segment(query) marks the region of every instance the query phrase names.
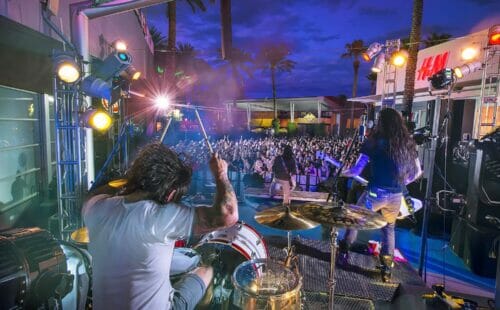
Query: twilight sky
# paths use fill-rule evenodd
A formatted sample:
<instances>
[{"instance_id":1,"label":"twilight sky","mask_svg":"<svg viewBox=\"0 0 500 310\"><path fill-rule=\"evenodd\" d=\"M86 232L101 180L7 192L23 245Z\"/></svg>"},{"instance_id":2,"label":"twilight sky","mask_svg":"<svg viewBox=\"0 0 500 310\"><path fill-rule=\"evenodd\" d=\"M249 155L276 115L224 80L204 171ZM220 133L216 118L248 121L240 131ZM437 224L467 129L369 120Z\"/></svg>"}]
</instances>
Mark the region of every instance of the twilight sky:
<instances>
[{"instance_id":1,"label":"twilight sky","mask_svg":"<svg viewBox=\"0 0 500 310\"><path fill-rule=\"evenodd\" d=\"M385 42L386 39L395 39L409 36L411 22L412 4L411 0L251 0L232 0L233 46L241 48L250 53L256 53L261 42L284 42L291 46L290 58L298 63L292 73L279 73L277 80L277 97L292 97L334 95L344 94L350 97L353 77L352 60L340 58L346 43L361 38L367 46L374 41ZM423 27L423 37L432 32L445 33L458 37L483 29L500 22L500 0L426 0L424 4ZM220 26L219 1L214 5L205 0L207 12L193 12L185 0L177 0L177 42L192 44L202 58L216 65L220 43ZM257 71L254 78L247 81L246 98L259 98L272 97L270 73ZM167 31L167 23L164 4L151 7L145 10L149 23L154 25L166 35ZM369 82L366 77L370 70L370 63L361 63L358 87L358 96L369 95Z\"/></svg>"}]
</instances>

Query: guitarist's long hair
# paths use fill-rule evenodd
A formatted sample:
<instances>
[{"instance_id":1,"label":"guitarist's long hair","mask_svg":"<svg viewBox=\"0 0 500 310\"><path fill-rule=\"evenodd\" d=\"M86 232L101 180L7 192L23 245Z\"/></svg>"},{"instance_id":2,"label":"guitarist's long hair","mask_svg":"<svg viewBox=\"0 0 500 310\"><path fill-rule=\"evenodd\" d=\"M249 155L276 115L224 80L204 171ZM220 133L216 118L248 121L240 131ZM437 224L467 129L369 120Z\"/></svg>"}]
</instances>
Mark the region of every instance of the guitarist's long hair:
<instances>
[{"instance_id":1,"label":"guitarist's long hair","mask_svg":"<svg viewBox=\"0 0 500 310\"><path fill-rule=\"evenodd\" d=\"M399 182L403 184L408 178L417 174L417 168L415 164L415 160L418 156L415 142L409 133L402 117L396 110L389 108L385 108L380 111L379 119L377 125L371 133L368 139L373 139L375 143L380 139L385 139L388 143L388 153L391 159L395 161L397 168L397 177Z\"/></svg>"}]
</instances>

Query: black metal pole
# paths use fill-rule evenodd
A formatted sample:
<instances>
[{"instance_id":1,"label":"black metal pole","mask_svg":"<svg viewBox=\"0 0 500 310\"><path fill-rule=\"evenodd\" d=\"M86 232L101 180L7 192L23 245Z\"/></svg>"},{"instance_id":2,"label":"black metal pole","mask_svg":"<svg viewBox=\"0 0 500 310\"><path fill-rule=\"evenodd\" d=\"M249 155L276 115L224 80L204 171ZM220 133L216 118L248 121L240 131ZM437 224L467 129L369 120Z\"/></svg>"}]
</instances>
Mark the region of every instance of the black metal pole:
<instances>
[{"instance_id":1,"label":"black metal pole","mask_svg":"<svg viewBox=\"0 0 500 310\"><path fill-rule=\"evenodd\" d=\"M436 148L437 148L437 142L439 130L439 123L441 104L441 98L437 97L435 101L433 114L432 135L431 145L430 146L428 159L427 161L429 166L426 170L427 174L427 180L426 193L424 201L424 212L421 235L421 244L418 273L422 276L425 264L427 247L428 221L429 221L432 191L433 176L434 172ZM426 281L426 275L424 275L424 281Z\"/></svg>"}]
</instances>

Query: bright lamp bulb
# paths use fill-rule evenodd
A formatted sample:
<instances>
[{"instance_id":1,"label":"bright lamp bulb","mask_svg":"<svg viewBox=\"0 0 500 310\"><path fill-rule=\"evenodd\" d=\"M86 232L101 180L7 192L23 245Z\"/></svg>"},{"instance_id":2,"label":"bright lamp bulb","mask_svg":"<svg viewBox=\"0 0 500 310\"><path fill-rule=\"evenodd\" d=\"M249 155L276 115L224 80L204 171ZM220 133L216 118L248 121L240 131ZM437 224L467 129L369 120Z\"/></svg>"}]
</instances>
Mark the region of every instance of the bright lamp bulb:
<instances>
[{"instance_id":1,"label":"bright lamp bulb","mask_svg":"<svg viewBox=\"0 0 500 310\"><path fill-rule=\"evenodd\" d=\"M58 78L67 83L73 83L78 80L80 76L80 72L79 71L74 64L70 63L64 63L59 66L59 68L57 72Z\"/></svg>"},{"instance_id":2,"label":"bright lamp bulb","mask_svg":"<svg viewBox=\"0 0 500 310\"><path fill-rule=\"evenodd\" d=\"M460 79L461 78L477 71L481 69L482 67L482 63L478 61L476 62L470 63L457 67L453 69L455 76Z\"/></svg>"},{"instance_id":3,"label":"bright lamp bulb","mask_svg":"<svg viewBox=\"0 0 500 310\"><path fill-rule=\"evenodd\" d=\"M140 71L136 71L132 76L132 80L138 80L140 78L141 74L141 73Z\"/></svg>"},{"instance_id":4,"label":"bright lamp bulb","mask_svg":"<svg viewBox=\"0 0 500 310\"><path fill-rule=\"evenodd\" d=\"M401 67L405 65L407 61L408 57L408 53L402 49L394 54L391 60L391 61L394 66Z\"/></svg>"},{"instance_id":5,"label":"bright lamp bulb","mask_svg":"<svg viewBox=\"0 0 500 310\"><path fill-rule=\"evenodd\" d=\"M461 56L462 60L468 61L474 59L478 55L478 51L476 48L470 47L468 47L463 50L462 49Z\"/></svg>"},{"instance_id":6,"label":"bright lamp bulb","mask_svg":"<svg viewBox=\"0 0 500 310\"><path fill-rule=\"evenodd\" d=\"M491 27L490 28L488 34L488 44L489 46L496 45L500 45L500 24L498 24Z\"/></svg>"},{"instance_id":7,"label":"bright lamp bulb","mask_svg":"<svg viewBox=\"0 0 500 310\"><path fill-rule=\"evenodd\" d=\"M117 41L115 44L115 49L118 51L125 51L127 50L127 46L125 42L121 41Z\"/></svg>"},{"instance_id":8,"label":"bright lamp bulb","mask_svg":"<svg viewBox=\"0 0 500 310\"><path fill-rule=\"evenodd\" d=\"M95 129L101 131L107 130L111 125L112 121L111 117L106 113L102 111L97 111L90 117L89 124L90 126Z\"/></svg>"},{"instance_id":9,"label":"bright lamp bulb","mask_svg":"<svg viewBox=\"0 0 500 310\"><path fill-rule=\"evenodd\" d=\"M160 96L155 99L155 103L158 108L166 110L170 105L170 99L166 96L162 96L164 95Z\"/></svg>"}]
</instances>

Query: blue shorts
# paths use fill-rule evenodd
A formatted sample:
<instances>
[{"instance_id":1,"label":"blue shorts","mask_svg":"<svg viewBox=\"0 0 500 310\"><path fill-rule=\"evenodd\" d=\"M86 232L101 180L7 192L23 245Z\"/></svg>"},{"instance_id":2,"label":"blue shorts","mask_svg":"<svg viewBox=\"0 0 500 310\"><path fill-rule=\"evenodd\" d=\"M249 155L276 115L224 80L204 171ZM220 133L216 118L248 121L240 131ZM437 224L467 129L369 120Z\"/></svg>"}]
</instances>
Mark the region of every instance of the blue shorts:
<instances>
[{"instance_id":1,"label":"blue shorts","mask_svg":"<svg viewBox=\"0 0 500 310\"><path fill-rule=\"evenodd\" d=\"M189 310L194 309L197 304L198 304L205 294L206 290L206 287L202 279L197 275L193 273L189 273L183 277L177 282L173 286L173 295L171 307L174 310Z\"/></svg>"}]
</instances>

